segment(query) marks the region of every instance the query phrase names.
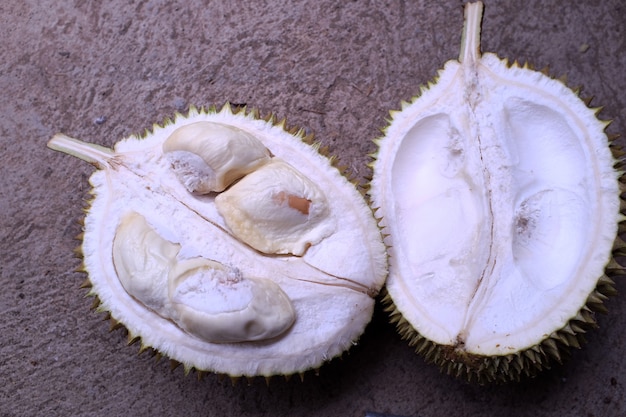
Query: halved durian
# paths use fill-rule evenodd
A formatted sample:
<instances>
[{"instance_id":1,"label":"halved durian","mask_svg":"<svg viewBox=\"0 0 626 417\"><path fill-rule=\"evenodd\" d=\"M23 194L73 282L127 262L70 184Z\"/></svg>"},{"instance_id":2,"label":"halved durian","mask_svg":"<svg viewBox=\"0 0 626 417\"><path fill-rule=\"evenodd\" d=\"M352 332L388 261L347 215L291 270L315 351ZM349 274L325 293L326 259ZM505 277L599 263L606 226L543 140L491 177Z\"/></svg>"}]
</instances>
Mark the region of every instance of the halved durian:
<instances>
[{"instance_id":1,"label":"halved durian","mask_svg":"<svg viewBox=\"0 0 626 417\"><path fill-rule=\"evenodd\" d=\"M57 134L49 143L50 148L68 153L94 164L99 169L90 177L93 198L85 216L82 249L84 269L89 275L91 291L101 302L99 308L128 329L130 339L141 338L142 349L152 348L191 369L235 376L286 375L305 372L344 352L357 341L373 314L374 298L385 281L387 269L386 252L377 223L362 195L312 144L312 136L305 136L302 130L286 131L284 123L273 118L259 119L256 112L233 111L228 104L220 110L190 110L189 114L156 127L143 138L133 136L117 143L113 150Z\"/></svg>"},{"instance_id":2,"label":"halved durian","mask_svg":"<svg viewBox=\"0 0 626 417\"><path fill-rule=\"evenodd\" d=\"M619 173L604 128L609 124L596 118L599 109L592 109L561 82L526 66L510 65L493 54L480 52L480 31L483 8L482 2L466 4L464 31L459 59L448 61L433 82L422 88L421 95L391 114L391 119L377 143L370 194L384 231L391 263L384 301L400 333L420 353L450 374L481 382L516 380L549 367L551 359L560 361L565 347L581 345L583 332L596 324L592 310L602 309L602 303L614 290L604 270L620 270L611 253L624 242L616 238L621 220Z\"/></svg>"}]
</instances>

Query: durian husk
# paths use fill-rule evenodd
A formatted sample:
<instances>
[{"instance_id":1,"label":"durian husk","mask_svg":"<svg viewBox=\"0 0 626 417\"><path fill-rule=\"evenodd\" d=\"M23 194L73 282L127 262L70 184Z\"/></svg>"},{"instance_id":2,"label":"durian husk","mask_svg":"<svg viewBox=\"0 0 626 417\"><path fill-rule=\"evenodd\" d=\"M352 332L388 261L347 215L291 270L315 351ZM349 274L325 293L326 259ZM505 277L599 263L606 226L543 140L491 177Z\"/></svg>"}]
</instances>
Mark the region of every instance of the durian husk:
<instances>
[{"instance_id":1,"label":"durian husk","mask_svg":"<svg viewBox=\"0 0 626 417\"><path fill-rule=\"evenodd\" d=\"M258 120L263 120L273 126L278 127L315 149L319 154L327 158L335 169L345 178L365 197L365 191L360 183L349 170L347 165L341 164L337 156L331 154L328 146L323 146L320 142L316 141L313 133L307 133L303 128L288 126L286 118L279 119L273 112L261 117L259 110L255 108L249 109L245 106L233 105L227 102L221 107L213 106L198 108L194 106L189 107L188 113L213 114L224 112L229 112L235 115L239 114L244 117L251 116ZM80 288L88 290L85 296L93 299L90 309L95 312L104 315L103 320L109 322L109 332L120 330L126 334L128 346L139 345L138 355L148 352L159 362L165 355L150 345L143 343L140 335L133 334L122 322L118 321L102 303L98 295L93 289L83 258L82 244L74 248L74 253L82 262L74 271L87 274L87 278L80 284ZM220 381L228 378L234 386L244 379L250 386L259 378L264 379L267 386L276 375L263 375L251 376L226 374L198 368L192 365L182 363L170 358L170 371L174 371L182 366L185 377L195 372L198 380L202 380L207 374L215 374ZM293 374L279 375L289 382L295 374L302 383L308 373L319 376L320 366L302 370ZM153 124L153 130L159 129L173 123L177 117L186 117L183 113L176 112L173 119L167 118L160 124ZM83 212L87 215L95 197L93 189L89 191L91 197L84 200ZM144 139L153 132L147 129L139 138ZM335 359L339 359L347 352L345 351L335 358L329 358L324 363ZM83 231L75 238L82 242L84 235ZM84 226L84 216L79 222L82 230ZM358 345L358 339L351 344Z\"/></svg>"},{"instance_id":2,"label":"durian husk","mask_svg":"<svg viewBox=\"0 0 626 417\"><path fill-rule=\"evenodd\" d=\"M524 378L537 376L542 371L551 369L551 364L555 362L560 364L569 358L572 348L580 349L586 342L585 333L598 327L596 313L607 314L606 301L617 294L613 278L626 275L626 241L621 237L626 235L626 166L625 151L616 142L620 135L607 135L609 146L615 161L614 167L619 175L618 181L620 190L620 212L622 219L619 224L610 259L605 268L605 272L598 280L595 288L575 316L571 318L565 326L553 332L547 337L530 348L506 355L496 356L486 356L471 354L451 346L438 344L421 335L404 317L397 308L388 292L383 287L380 296L384 311L388 313L390 323L395 324L397 331L403 340L407 340L410 346L429 363L437 365L442 372L454 377L481 384L519 381ZM557 79L571 90L598 116L603 107L591 107L592 98L580 98L582 87L571 87L567 85L567 76L563 75ZM418 94L409 101L402 101L400 110L390 111L386 122L391 125L395 114L407 107L421 96ZM508 66L535 70L534 66L527 62L522 65L517 61L510 62L506 61ZM436 77L419 89L422 94L438 81ZM373 170L377 153L371 153L369 167ZM552 78L547 67L538 71ZM377 147L381 144L381 138L373 139ZM611 121L604 121L605 130ZM380 130L385 136L386 127ZM377 218L378 222L382 221L382 216ZM373 207L375 214L379 208Z\"/></svg>"}]
</instances>

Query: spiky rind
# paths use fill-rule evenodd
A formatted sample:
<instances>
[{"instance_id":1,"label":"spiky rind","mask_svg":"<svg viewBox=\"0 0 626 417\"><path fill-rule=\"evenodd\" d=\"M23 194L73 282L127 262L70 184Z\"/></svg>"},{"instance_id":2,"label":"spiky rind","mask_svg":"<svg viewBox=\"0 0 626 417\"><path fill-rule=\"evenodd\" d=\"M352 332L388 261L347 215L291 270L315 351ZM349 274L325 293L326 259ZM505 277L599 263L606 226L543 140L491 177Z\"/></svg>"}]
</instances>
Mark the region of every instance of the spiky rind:
<instances>
[{"instance_id":1,"label":"spiky rind","mask_svg":"<svg viewBox=\"0 0 626 417\"><path fill-rule=\"evenodd\" d=\"M626 256L626 242L619 237L626 232L626 220L619 223L618 235L615 240L612 256L605 269L605 274L599 277L595 289L588 297L585 304L563 328L555 331L542 341L530 348L506 355L498 356L484 356L467 353L461 348L438 344L421 335L404 317L398 309L386 289L381 292L383 308L389 315L390 322L395 325L402 339L407 340L410 346L414 348L416 353L425 357L426 361L440 367L441 371L454 377L481 384L490 383L506 383L520 380L527 377L533 377L541 372L550 369L552 362L562 363L569 355L571 348L580 349L586 342L584 335L587 331L598 327L594 313L607 314L605 303L610 297L618 295L612 277L626 275L626 268L615 258ZM620 197L621 203L625 202L623 197ZM623 174L619 179L623 181ZM620 211L624 214L624 208Z\"/></svg>"},{"instance_id":2,"label":"spiky rind","mask_svg":"<svg viewBox=\"0 0 626 417\"><path fill-rule=\"evenodd\" d=\"M348 171L348 165L341 165L338 158L330 154L328 146L322 146L320 142L316 141L314 135L298 127L289 127L285 119L278 119L273 112L261 117L257 109L249 109L245 106L234 106L227 102L219 109L215 106L197 108L192 106L190 107L187 115L176 113L173 119L166 118L161 124L154 124L152 130L147 130L140 136L130 136L137 139L145 139L156 131L176 122L176 119L180 117L184 118L199 114L215 114L223 112L257 120L263 120L275 127L280 128L314 149L329 160L330 165L334 168L359 191L363 194L363 190L358 189L359 183ZM138 355L148 351L159 360L166 355L150 345L143 342L141 336L134 334L120 321L116 319L101 301L88 276L79 286L87 291L85 296L93 298L91 310L105 315L103 320L109 322L109 332L121 329L127 334L127 346L139 345ZM244 377L250 386L257 377L264 378L268 386L273 375L232 375L199 368L170 358L170 367L172 372L182 365L185 377L195 371L199 381L207 374L213 373L222 379L229 377L233 386ZM74 253L81 261L80 265L74 271L89 274L85 266L83 249L80 245L74 249ZM89 213L95 198L95 189L88 190L90 198L84 200L83 211L85 215ZM298 371L300 381L304 381L305 374L312 372L317 376L319 375L319 365ZM79 222L81 226L81 232L74 238L83 242L84 236L84 217ZM294 374L285 374L285 380L289 381ZM324 362L328 362L336 358L328 357ZM341 358L342 353L335 357Z\"/></svg>"},{"instance_id":3,"label":"spiky rind","mask_svg":"<svg viewBox=\"0 0 626 417\"><path fill-rule=\"evenodd\" d=\"M560 363L568 356L571 348L579 348L586 343L584 334L589 330L597 327L595 313L606 314L608 311L604 303L610 297L618 295L611 277L626 275L626 268L617 261L616 257L626 257L626 243L620 236L626 234L626 154L621 145L615 144L620 135L605 132L610 150L615 161L614 167L616 171L620 188L620 212L622 216L615 241L611 258L605 269L605 274L599 277L595 289L588 297L585 304L563 328L555 331L538 344L526 349L508 355L496 356L485 356L470 354L459 348L437 344L423 336L408 322L397 308L388 292L383 288L381 295L383 308L389 315L390 322L395 325L402 339L407 340L417 353L425 357L426 361L438 365L442 371L452 376L483 384L492 382L501 383L517 381L525 377L532 377L549 368L553 361ZM401 100L399 110L390 110L387 125L380 129L382 136L372 139L378 149L367 156L371 159L367 165L373 172L377 161L379 149L383 143L390 127L400 113L417 101L437 82L439 74L430 81L418 88L419 92L408 100ZM590 108L606 130L612 121L599 119L603 106L591 107L593 97L581 97L582 86L571 87L566 74L558 77L551 76L549 67L543 67L539 72L562 83ZM512 61L502 59L508 68L520 68L530 70L536 70L532 63L526 62L522 65L516 60ZM380 216L376 215L383 236L388 236L381 224L384 214ZM371 200L372 178L365 188ZM375 214L379 211L380 207L371 206Z\"/></svg>"},{"instance_id":4,"label":"spiky rind","mask_svg":"<svg viewBox=\"0 0 626 417\"><path fill-rule=\"evenodd\" d=\"M594 290L588 297L585 304L565 326L551 334L541 342L527 349L503 356L484 356L471 354L452 346L440 345L424 337L408 322L397 308L385 288L381 293L384 310L389 314L390 322L395 325L402 339L408 340L410 346L415 348L416 353L424 356L427 362L438 365L442 371L451 376L482 384L489 383L503 383L515 381L528 377L533 377L544 370L550 369L550 364L554 362L562 363L569 355L569 351L573 348L580 349L586 342L584 335L587 331L598 327L594 313L607 314L605 303L609 298L618 295L612 277L626 275L626 269L616 258L626 256L626 242L620 237L626 233L626 220L622 220L618 227L618 235L614 242L612 255L605 269L605 274L599 277ZM626 204L625 196L624 176L622 172L619 177L622 194L619 199L622 204L620 212L624 216ZM619 161L621 157L613 153L614 157Z\"/></svg>"},{"instance_id":5,"label":"spiky rind","mask_svg":"<svg viewBox=\"0 0 626 417\"><path fill-rule=\"evenodd\" d=\"M605 275L599 279L596 289L589 295L587 302L565 326L551 334L541 342L527 349L503 356L485 356L468 353L460 347L441 345L434 342L421 335L402 315L387 292L383 292L382 303L390 318L390 322L396 325L398 333L419 354L425 357L426 361L440 367L441 371L454 377L481 384L490 383L505 383L520 380L527 377L534 377L539 373L550 368L553 362L563 363L572 348L578 349L586 343L584 335L588 330L598 327L594 312L607 312L603 302L615 293L613 281Z\"/></svg>"}]
</instances>

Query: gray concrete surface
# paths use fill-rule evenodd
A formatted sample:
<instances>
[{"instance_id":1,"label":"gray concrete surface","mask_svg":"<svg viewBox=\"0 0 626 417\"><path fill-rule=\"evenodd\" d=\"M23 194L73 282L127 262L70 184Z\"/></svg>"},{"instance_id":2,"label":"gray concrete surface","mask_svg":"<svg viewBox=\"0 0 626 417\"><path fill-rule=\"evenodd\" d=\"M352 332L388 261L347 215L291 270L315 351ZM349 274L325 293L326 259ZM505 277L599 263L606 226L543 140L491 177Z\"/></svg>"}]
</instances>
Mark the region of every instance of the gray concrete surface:
<instances>
[{"instance_id":1,"label":"gray concrete surface","mask_svg":"<svg viewBox=\"0 0 626 417\"><path fill-rule=\"evenodd\" d=\"M94 1L8 0L0 4L0 146L2 173L0 180L0 416L158 416L162 415L247 416L364 416L367 411L418 417L503 416L626 416L625 384L626 302L622 296L609 301L609 315L599 317L600 328L589 335L587 347L573 353L571 360L533 380L502 386L471 386L439 373L401 341L380 310L360 342L349 354L322 367L319 377L309 372L304 379L243 382L235 386L211 374L200 381L146 354L137 356L138 346L127 347L124 331L109 332L102 315L89 311L90 302L79 287L85 276L74 271L79 262L72 256L92 166L49 150L44 145L56 131L106 145L145 129L189 105L203 106L231 101L276 114L311 131L360 178L368 174L365 163L389 109L398 108L400 99L408 99L449 59L457 57L462 24L461 0L420 1L228 0L174 2L167 0ZM561 0L487 0L482 49L513 59L528 60L559 75L567 73L571 86L584 85L584 95L594 95L593 104L606 106L600 116L615 120L608 130L612 133L626 132L626 5L623 0L573 2ZM625 295L626 283L619 279L616 287Z\"/></svg>"}]
</instances>

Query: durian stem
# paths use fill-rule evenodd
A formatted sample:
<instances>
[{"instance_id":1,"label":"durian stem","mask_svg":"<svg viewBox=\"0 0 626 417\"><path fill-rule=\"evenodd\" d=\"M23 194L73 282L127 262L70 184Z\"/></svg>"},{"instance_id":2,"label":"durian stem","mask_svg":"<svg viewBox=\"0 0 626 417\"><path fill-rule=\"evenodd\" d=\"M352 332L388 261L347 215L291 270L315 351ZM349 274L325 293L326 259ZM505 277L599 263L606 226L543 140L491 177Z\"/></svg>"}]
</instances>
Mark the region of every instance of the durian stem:
<instances>
[{"instance_id":1,"label":"durian stem","mask_svg":"<svg viewBox=\"0 0 626 417\"><path fill-rule=\"evenodd\" d=\"M467 3L465 7L464 19L465 19L463 32L462 36L461 47L459 58L460 63L466 63L470 64L475 62L481 57L480 46L481 24L484 6L482 2L480 1L473 3Z\"/></svg>"},{"instance_id":2,"label":"durian stem","mask_svg":"<svg viewBox=\"0 0 626 417\"><path fill-rule=\"evenodd\" d=\"M47 144L48 148L71 155L90 163L94 165L99 169L104 169L109 166L114 154L113 150L99 145L84 142L70 137L60 133L57 133Z\"/></svg>"}]
</instances>

